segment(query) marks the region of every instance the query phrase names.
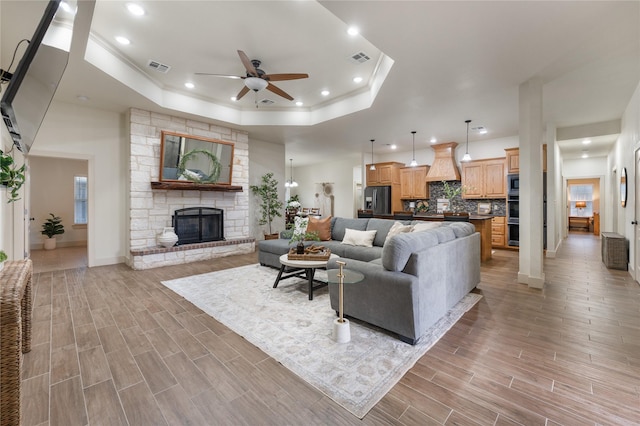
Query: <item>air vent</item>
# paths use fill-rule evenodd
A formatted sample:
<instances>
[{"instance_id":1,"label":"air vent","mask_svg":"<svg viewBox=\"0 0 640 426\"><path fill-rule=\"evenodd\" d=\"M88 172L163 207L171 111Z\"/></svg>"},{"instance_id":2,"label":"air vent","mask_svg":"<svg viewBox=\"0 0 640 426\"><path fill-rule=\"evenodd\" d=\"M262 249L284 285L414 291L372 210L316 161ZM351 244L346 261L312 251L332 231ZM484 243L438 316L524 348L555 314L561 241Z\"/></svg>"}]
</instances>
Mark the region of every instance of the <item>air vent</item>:
<instances>
[{"instance_id":1,"label":"air vent","mask_svg":"<svg viewBox=\"0 0 640 426\"><path fill-rule=\"evenodd\" d=\"M262 105L271 105L275 103L273 100L269 99L264 99L258 102L258 103Z\"/></svg>"},{"instance_id":2,"label":"air vent","mask_svg":"<svg viewBox=\"0 0 640 426\"><path fill-rule=\"evenodd\" d=\"M361 51L352 55L351 55L349 59L353 62L360 64L369 61L371 58L365 53Z\"/></svg>"},{"instance_id":3,"label":"air vent","mask_svg":"<svg viewBox=\"0 0 640 426\"><path fill-rule=\"evenodd\" d=\"M148 67L158 72L166 74L171 68L171 66L164 64L161 63L157 61L151 60L149 60L148 65Z\"/></svg>"},{"instance_id":4,"label":"air vent","mask_svg":"<svg viewBox=\"0 0 640 426\"><path fill-rule=\"evenodd\" d=\"M478 126L476 127L472 127L471 130L477 132L481 134L485 134L487 133L487 129L483 126Z\"/></svg>"}]
</instances>

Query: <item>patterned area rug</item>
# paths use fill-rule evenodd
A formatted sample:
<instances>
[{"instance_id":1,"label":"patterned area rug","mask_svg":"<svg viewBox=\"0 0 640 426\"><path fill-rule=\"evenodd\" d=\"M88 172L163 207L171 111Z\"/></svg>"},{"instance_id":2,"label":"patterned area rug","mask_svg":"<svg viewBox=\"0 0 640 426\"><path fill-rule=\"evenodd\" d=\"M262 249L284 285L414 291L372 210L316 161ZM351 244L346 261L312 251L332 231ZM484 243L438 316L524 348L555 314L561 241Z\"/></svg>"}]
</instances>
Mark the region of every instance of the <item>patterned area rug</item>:
<instances>
[{"instance_id":1,"label":"patterned area rug","mask_svg":"<svg viewBox=\"0 0 640 426\"><path fill-rule=\"evenodd\" d=\"M403 343L394 336L367 324L351 321L351 339L349 343L337 344L332 338L333 321L337 316L330 306L327 287L314 292L314 301L308 301L306 281L296 278L281 281L277 289L272 287L278 271L258 264L162 282L168 287L255 345L359 418L363 417L400 379L430 347L454 325L458 319L481 299L480 295L470 293L449 312L413 346ZM325 271L317 270L316 278L320 278Z\"/></svg>"}]
</instances>

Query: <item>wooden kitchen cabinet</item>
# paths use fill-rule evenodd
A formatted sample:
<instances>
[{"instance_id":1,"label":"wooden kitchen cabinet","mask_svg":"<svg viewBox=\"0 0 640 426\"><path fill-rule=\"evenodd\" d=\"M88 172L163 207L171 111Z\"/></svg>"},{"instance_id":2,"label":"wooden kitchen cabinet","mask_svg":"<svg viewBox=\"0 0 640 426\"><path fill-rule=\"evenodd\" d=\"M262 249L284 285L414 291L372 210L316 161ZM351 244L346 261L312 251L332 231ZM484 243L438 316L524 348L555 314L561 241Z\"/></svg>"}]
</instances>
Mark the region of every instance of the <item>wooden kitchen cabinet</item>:
<instances>
[{"instance_id":1,"label":"wooden kitchen cabinet","mask_svg":"<svg viewBox=\"0 0 640 426\"><path fill-rule=\"evenodd\" d=\"M428 184L427 186L426 177L430 166L422 165L424 166L411 167L407 167L400 169L400 198L405 199L425 199L429 197Z\"/></svg>"},{"instance_id":2,"label":"wooden kitchen cabinet","mask_svg":"<svg viewBox=\"0 0 640 426\"><path fill-rule=\"evenodd\" d=\"M519 174L519 148L508 148L510 149L505 149L507 166L507 170L508 174ZM543 172L547 172L547 145L543 143L543 149L542 166Z\"/></svg>"},{"instance_id":3,"label":"wooden kitchen cabinet","mask_svg":"<svg viewBox=\"0 0 640 426\"><path fill-rule=\"evenodd\" d=\"M492 247L502 247L506 246L506 221L504 216L497 216L492 218Z\"/></svg>"},{"instance_id":4,"label":"wooden kitchen cabinet","mask_svg":"<svg viewBox=\"0 0 640 426\"><path fill-rule=\"evenodd\" d=\"M507 193L506 188L506 163L504 158L496 158L492 159L480 160L466 162L462 163L462 184L465 190L461 197L467 199L498 198L506 198Z\"/></svg>"},{"instance_id":5,"label":"wooden kitchen cabinet","mask_svg":"<svg viewBox=\"0 0 640 426\"><path fill-rule=\"evenodd\" d=\"M371 163L366 165L366 186L384 186L396 184L400 184L400 169L404 167L404 163L392 162L385 162L383 163L375 163L376 169L374 170L370 170Z\"/></svg>"}]
</instances>

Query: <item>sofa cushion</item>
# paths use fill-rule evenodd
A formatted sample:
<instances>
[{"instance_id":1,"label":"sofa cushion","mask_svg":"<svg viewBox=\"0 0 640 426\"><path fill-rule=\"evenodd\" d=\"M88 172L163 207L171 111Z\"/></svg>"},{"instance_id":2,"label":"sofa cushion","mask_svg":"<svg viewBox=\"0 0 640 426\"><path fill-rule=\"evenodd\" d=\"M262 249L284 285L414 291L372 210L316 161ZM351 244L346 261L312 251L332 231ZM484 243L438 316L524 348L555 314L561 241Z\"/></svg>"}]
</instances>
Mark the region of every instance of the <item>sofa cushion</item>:
<instances>
[{"instance_id":1,"label":"sofa cushion","mask_svg":"<svg viewBox=\"0 0 640 426\"><path fill-rule=\"evenodd\" d=\"M367 222L366 230L378 230L372 245L381 247L384 245L387 235L389 231L395 222L393 220L385 219L372 218Z\"/></svg>"},{"instance_id":2,"label":"sofa cushion","mask_svg":"<svg viewBox=\"0 0 640 426\"><path fill-rule=\"evenodd\" d=\"M430 231L436 234L437 235L438 241L441 244L455 239L457 237L456 236L451 226L441 226Z\"/></svg>"},{"instance_id":3,"label":"sofa cushion","mask_svg":"<svg viewBox=\"0 0 640 426\"><path fill-rule=\"evenodd\" d=\"M412 253L423 250L424 249L439 244L438 239L438 235L433 231L438 231L436 229L427 232L407 233L399 234L393 237L383 246L382 255L382 264L384 268L390 271L402 271L407 263ZM452 237L454 234L450 229Z\"/></svg>"},{"instance_id":4,"label":"sofa cushion","mask_svg":"<svg viewBox=\"0 0 640 426\"><path fill-rule=\"evenodd\" d=\"M366 230L367 224L370 219L366 219L358 218L355 219L351 218L347 218L337 217L333 223L331 234L332 239L338 241L342 241L344 237L345 230L348 228L362 231Z\"/></svg>"},{"instance_id":5,"label":"sofa cushion","mask_svg":"<svg viewBox=\"0 0 640 426\"><path fill-rule=\"evenodd\" d=\"M413 227L412 225L406 225L401 222L396 221L390 228L385 239L385 241L383 245L387 243L390 238L398 234L412 231Z\"/></svg>"},{"instance_id":6,"label":"sofa cushion","mask_svg":"<svg viewBox=\"0 0 640 426\"><path fill-rule=\"evenodd\" d=\"M470 235L476 232L475 226L471 223L467 222L451 222L449 226L450 226L454 233L457 239L459 238Z\"/></svg>"},{"instance_id":7,"label":"sofa cushion","mask_svg":"<svg viewBox=\"0 0 640 426\"><path fill-rule=\"evenodd\" d=\"M442 222L421 221L414 224L411 232L419 232L431 229L437 228L441 226L442 226L443 222Z\"/></svg>"},{"instance_id":8,"label":"sofa cushion","mask_svg":"<svg viewBox=\"0 0 640 426\"><path fill-rule=\"evenodd\" d=\"M376 235L377 230L364 231L355 230L347 228L343 239L341 243L355 246L372 247L373 245L373 241Z\"/></svg>"},{"instance_id":9,"label":"sofa cushion","mask_svg":"<svg viewBox=\"0 0 640 426\"><path fill-rule=\"evenodd\" d=\"M321 219L313 217L309 217L309 222L307 228L307 232L317 232L320 240L326 241L331 239L331 216Z\"/></svg>"}]
</instances>

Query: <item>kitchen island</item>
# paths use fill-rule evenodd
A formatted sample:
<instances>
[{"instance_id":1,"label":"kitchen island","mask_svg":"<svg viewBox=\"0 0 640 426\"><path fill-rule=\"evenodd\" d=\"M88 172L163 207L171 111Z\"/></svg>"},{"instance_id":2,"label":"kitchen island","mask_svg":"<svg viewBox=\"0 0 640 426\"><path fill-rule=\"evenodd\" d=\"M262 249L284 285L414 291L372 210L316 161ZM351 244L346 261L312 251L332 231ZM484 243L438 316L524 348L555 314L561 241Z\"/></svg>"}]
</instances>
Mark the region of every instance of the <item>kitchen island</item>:
<instances>
[{"instance_id":1,"label":"kitchen island","mask_svg":"<svg viewBox=\"0 0 640 426\"><path fill-rule=\"evenodd\" d=\"M483 262L492 259L492 215L480 215L472 214L469 216L469 220L475 227L477 232L479 232L481 236L481 261ZM412 219L395 219L398 220L413 220L436 221L444 221L444 214L415 213L417 214L413 214ZM371 211L363 210L358 210L358 217L372 217L384 219L394 219L394 215L373 215ZM411 214L411 212L403 212L406 214Z\"/></svg>"}]
</instances>

